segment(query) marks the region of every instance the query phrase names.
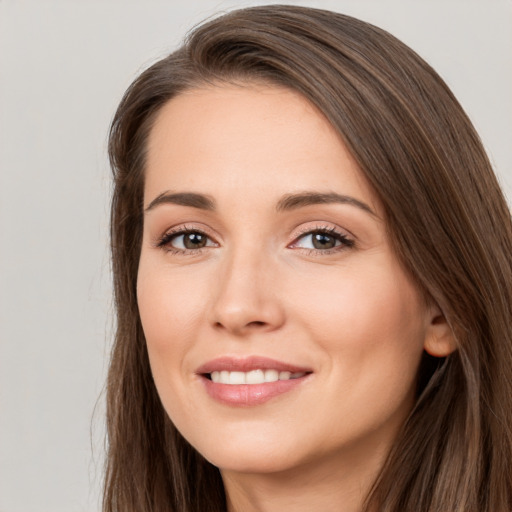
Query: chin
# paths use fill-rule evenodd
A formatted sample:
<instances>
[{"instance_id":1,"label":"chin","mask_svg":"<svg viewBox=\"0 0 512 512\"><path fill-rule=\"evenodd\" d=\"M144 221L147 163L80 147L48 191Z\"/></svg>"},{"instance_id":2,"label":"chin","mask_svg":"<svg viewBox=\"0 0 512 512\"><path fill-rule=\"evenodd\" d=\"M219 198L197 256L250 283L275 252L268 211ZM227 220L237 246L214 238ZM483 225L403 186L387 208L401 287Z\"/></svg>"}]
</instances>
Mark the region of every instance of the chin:
<instances>
[{"instance_id":1,"label":"chin","mask_svg":"<svg viewBox=\"0 0 512 512\"><path fill-rule=\"evenodd\" d=\"M192 444L198 452L210 462L221 470L245 473L274 473L288 470L298 463L299 454L297 449L289 443L283 443L283 439L287 439L285 434L270 436L260 432L255 434L253 429L252 434L247 431L238 435L231 434L222 436L218 435L210 442L204 437L196 444L192 438Z\"/></svg>"},{"instance_id":2,"label":"chin","mask_svg":"<svg viewBox=\"0 0 512 512\"><path fill-rule=\"evenodd\" d=\"M290 460L289 454L284 456L280 453L270 453L260 450L252 450L252 451L240 453L215 453L211 459L206 459L222 471L250 474L268 474L284 472L293 468L297 465L297 461Z\"/></svg>"}]
</instances>

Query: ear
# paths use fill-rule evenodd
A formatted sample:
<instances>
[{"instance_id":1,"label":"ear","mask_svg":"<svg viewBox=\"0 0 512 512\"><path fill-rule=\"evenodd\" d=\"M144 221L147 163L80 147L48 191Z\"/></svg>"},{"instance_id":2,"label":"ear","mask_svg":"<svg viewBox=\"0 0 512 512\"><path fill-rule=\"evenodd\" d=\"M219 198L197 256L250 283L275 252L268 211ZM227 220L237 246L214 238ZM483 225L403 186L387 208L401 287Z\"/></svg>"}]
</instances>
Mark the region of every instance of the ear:
<instances>
[{"instance_id":1,"label":"ear","mask_svg":"<svg viewBox=\"0 0 512 512\"><path fill-rule=\"evenodd\" d=\"M448 324L445 317L440 308L435 305L429 307L428 319L429 323L427 327L425 339L423 348L429 355L440 358L448 356L457 349L457 347L452 330Z\"/></svg>"}]
</instances>

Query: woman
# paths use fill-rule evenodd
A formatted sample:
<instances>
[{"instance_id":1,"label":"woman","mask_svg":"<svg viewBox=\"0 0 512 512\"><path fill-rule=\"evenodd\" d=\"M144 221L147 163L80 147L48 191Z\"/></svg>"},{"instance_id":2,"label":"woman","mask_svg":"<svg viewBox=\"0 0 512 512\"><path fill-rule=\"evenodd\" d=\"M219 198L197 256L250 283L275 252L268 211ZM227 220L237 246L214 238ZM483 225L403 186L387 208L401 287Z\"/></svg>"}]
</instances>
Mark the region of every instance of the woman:
<instances>
[{"instance_id":1,"label":"woman","mask_svg":"<svg viewBox=\"0 0 512 512\"><path fill-rule=\"evenodd\" d=\"M111 230L118 325L108 381L108 454L104 511L248 511L252 510L435 511L504 511L512 509L512 340L510 329L512 236L509 211L475 131L446 85L416 54L383 30L340 14L292 6L266 6L235 11L196 28L179 50L149 68L129 88L119 107L111 129L110 152L115 181Z\"/></svg>"}]
</instances>

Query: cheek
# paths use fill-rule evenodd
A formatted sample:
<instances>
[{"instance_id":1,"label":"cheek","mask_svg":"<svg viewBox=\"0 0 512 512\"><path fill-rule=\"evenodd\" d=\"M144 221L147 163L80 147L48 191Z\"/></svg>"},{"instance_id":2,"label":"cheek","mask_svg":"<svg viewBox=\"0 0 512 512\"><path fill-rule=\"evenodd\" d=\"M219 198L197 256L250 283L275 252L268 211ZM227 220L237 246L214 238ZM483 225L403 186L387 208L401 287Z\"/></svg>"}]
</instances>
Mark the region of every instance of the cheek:
<instances>
[{"instance_id":1,"label":"cheek","mask_svg":"<svg viewBox=\"0 0 512 512\"><path fill-rule=\"evenodd\" d=\"M145 337L152 374L158 392L168 414L179 414L174 409L176 396L181 396L184 392L183 388L190 378L189 352L198 334L198 324L201 320L200 302L204 292L200 287L201 283L196 281L192 283L186 277L186 273L174 272L162 268L158 262L142 258L139 270L137 289L137 296L140 316Z\"/></svg>"},{"instance_id":2,"label":"cheek","mask_svg":"<svg viewBox=\"0 0 512 512\"><path fill-rule=\"evenodd\" d=\"M143 254L139 268L137 291L138 306L146 342L151 370L156 388L166 411L176 425L186 430L189 419L197 416L194 403L188 400L187 387L190 383L191 375L190 351L198 337L198 329L203 317L200 305L205 292L202 281L191 281L186 272L174 272L162 267L161 263L151 258L144 259Z\"/></svg>"},{"instance_id":3,"label":"cheek","mask_svg":"<svg viewBox=\"0 0 512 512\"><path fill-rule=\"evenodd\" d=\"M333 411L333 404L340 404L339 413L326 415L331 431L350 436L379 429L383 425L390 425L391 431L404 420L412 407L416 388L416 377L425 335L423 309L418 293L401 272L389 272L390 266L384 267L388 272L374 271L357 273L354 269L337 282L333 280L324 286L322 292L303 294L303 328L308 331L326 356L324 361L329 370L325 375L324 388L330 390L318 400L318 407L324 411Z\"/></svg>"},{"instance_id":4,"label":"cheek","mask_svg":"<svg viewBox=\"0 0 512 512\"><path fill-rule=\"evenodd\" d=\"M194 326L201 316L200 306L200 299L203 295L200 282L195 281L191 283L183 273L164 272L158 265L142 259L139 269L137 288L137 296L139 311L148 346L148 348L160 351L170 350L180 345L180 340L189 338L192 334Z\"/></svg>"},{"instance_id":5,"label":"cheek","mask_svg":"<svg viewBox=\"0 0 512 512\"><path fill-rule=\"evenodd\" d=\"M360 270L356 268L346 269L335 278L321 280L323 287L307 286L307 293L301 293L301 316L304 326L332 358L333 371L349 375L353 379L363 379L368 385L381 379L394 380L399 375L403 376L403 382L407 384L414 380L417 367L422 352L425 335L425 316L420 296L401 270L385 261L372 267L373 271L367 267Z\"/></svg>"},{"instance_id":6,"label":"cheek","mask_svg":"<svg viewBox=\"0 0 512 512\"><path fill-rule=\"evenodd\" d=\"M406 330L414 324L422 324L419 294L401 271L383 263L372 268L345 268L338 272L330 272L323 280L321 276L315 276L306 284L303 279L300 286L292 292L299 299L304 311L310 312L304 316L326 327L331 326L342 329L341 333L348 333L378 329L382 336L397 331Z\"/></svg>"}]
</instances>

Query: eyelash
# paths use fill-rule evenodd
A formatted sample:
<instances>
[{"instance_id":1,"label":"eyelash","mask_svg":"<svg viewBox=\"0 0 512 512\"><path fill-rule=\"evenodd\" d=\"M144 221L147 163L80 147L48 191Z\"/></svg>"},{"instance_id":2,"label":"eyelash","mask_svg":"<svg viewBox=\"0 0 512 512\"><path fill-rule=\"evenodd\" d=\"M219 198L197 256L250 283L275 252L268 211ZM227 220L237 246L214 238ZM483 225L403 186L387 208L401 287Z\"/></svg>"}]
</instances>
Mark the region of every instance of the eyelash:
<instances>
[{"instance_id":1,"label":"eyelash","mask_svg":"<svg viewBox=\"0 0 512 512\"><path fill-rule=\"evenodd\" d=\"M185 250L173 247L170 243L179 236L194 233L200 234L211 240L211 237L203 230L191 227L185 225L167 232L157 240L156 247L164 250L172 254L185 255L191 254L198 255L202 253L202 248Z\"/></svg>"},{"instance_id":2,"label":"eyelash","mask_svg":"<svg viewBox=\"0 0 512 512\"><path fill-rule=\"evenodd\" d=\"M308 235L319 234L324 234L333 237L336 241L340 242L340 245L327 249L303 248L297 247L297 249L303 251L308 255L319 256L328 255L352 248L355 244L354 240L350 238L345 234L330 226L318 226L314 228L306 228L297 235L291 245L292 247L298 243L298 241Z\"/></svg>"},{"instance_id":3,"label":"eyelash","mask_svg":"<svg viewBox=\"0 0 512 512\"><path fill-rule=\"evenodd\" d=\"M293 247L300 240L308 235L319 234L324 234L332 237L337 241L341 244L329 249L321 249L296 247L296 249L304 252L309 255L326 255L345 250L354 247L355 242L346 235L331 226L319 226L312 229L308 228L300 232L289 246ZM173 247L171 243L176 237L193 233L197 233L206 237L210 240L213 240L204 230L186 226L183 226L176 229L170 230L157 240L156 247L173 254L186 255L197 255L201 254L203 248L191 249L181 249Z\"/></svg>"}]
</instances>

